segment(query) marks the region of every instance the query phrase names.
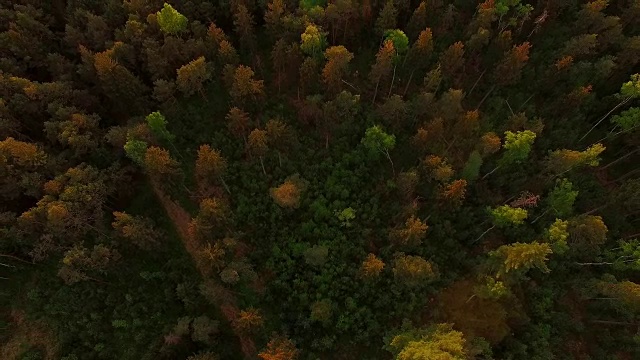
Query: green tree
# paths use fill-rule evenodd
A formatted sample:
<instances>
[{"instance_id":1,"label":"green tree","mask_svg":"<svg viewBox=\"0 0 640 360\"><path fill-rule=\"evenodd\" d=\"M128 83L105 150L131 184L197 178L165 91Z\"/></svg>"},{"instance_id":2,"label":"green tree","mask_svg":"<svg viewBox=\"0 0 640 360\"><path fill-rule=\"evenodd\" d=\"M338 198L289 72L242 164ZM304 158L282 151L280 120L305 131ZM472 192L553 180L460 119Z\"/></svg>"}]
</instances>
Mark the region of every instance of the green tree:
<instances>
[{"instance_id":1,"label":"green tree","mask_svg":"<svg viewBox=\"0 0 640 360\"><path fill-rule=\"evenodd\" d=\"M160 112L156 111L146 116L146 120L147 124L152 131L159 139L171 142L175 139L175 136L168 131L166 127L167 123L166 118Z\"/></svg>"},{"instance_id":2,"label":"green tree","mask_svg":"<svg viewBox=\"0 0 640 360\"><path fill-rule=\"evenodd\" d=\"M549 206L556 216L563 217L569 216L573 211L573 205L578 194L578 191L573 191L573 184L565 178L557 181L556 185L548 195L547 202Z\"/></svg>"},{"instance_id":3,"label":"green tree","mask_svg":"<svg viewBox=\"0 0 640 360\"><path fill-rule=\"evenodd\" d=\"M385 155L391 164L394 175L395 177L395 171L392 159L391 158L389 152L391 150L395 147L396 140L395 135L390 135L383 131L382 128L376 125L367 129L364 136L361 141L365 148L374 156L381 153Z\"/></svg>"},{"instance_id":4,"label":"green tree","mask_svg":"<svg viewBox=\"0 0 640 360\"><path fill-rule=\"evenodd\" d=\"M497 227L500 228L506 228L506 227L522 225L528 216L528 211L521 208L515 208L508 205L504 205L494 208L487 208L493 225L485 231L477 238L471 244L478 242L486 233Z\"/></svg>"},{"instance_id":5,"label":"green tree","mask_svg":"<svg viewBox=\"0 0 640 360\"><path fill-rule=\"evenodd\" d=\"M618 95L622 100L611 110L606 114L597 122L591 127L589 131L582 136L579 140L580 141L587 137L594 129L610 115L616 110L624 105L633 99L640 97L640 74L635 74L631 76L630 81L623 83L620 90Z\"/></svg>"},{"instance_id":6,"label":"green tree","mask_svg":"<svg viewBox=\"0 0 640 360\"><path fill-rule=\"evenodd\" d=\"M502 145L505 151L497 166L490 172L483 176L484 179L503 166L515 163L519 163L527 159L531 150L531 147L536 137L535 133L529 130L515 132L505 131L505 143Z\"/></svg>"},{"instance_id":7,"label":"green tree","mask_svg":"<svg viewBox=\"0 0 640 360\"><path fill-rule=\"evenodd\" d=\"M328 299L325 299L314 302L311 306L311 311L310 318L312 321L316 321L327 324L331 320L333 309L332 302Z\"/></svg>"},{"instance_id":8,"label":"green tree","mask_svg":"<svg viewBox=\"0 0 640 360\"><path fill-rule=\"evenodd\" d=\"M469 182L475 181L479 177L480 169L483 163L483 159L478 151L473 151L469 156L469 157L463 168L461 173L461 177Z\"/></svg>"},{"instance_id":9,"label":"green tree","mask_svg":"<svg viewBox=\"0 0 640 360\"><path fill-rule=\"evenodd\" d=\"M170 4L164 3L163 9L156 13L156 17L158 24L163 32L173 35L181 32L186 30L188 23L188 19L183 15L173 8Z\"/></svg>"},{"instance_id":10,"label":"green tree","mask_svg":"<svg viewBox=\"0 0 640 360\"><path fill-rule=\"evenodd\" d=\"M384 35L385 31L396 28L397 20L397 11L394 4L394 0L388 0L380 12L379 16L376 21L375 25L375 29L376 33L380 36Z\"/></svg>"},{"instance_id":11,"label":"green tree","mask_svg":"<svg viewBox=\"0 0 640 360\"><path fill-rule=\"evenodd\" d=\"M144 164L144 160L146 152L148 147L148 143L140 140L130 139L125 143L124 148L126 155L135 163L141 166L145 165Z\"/></svg>"}]
</instances>

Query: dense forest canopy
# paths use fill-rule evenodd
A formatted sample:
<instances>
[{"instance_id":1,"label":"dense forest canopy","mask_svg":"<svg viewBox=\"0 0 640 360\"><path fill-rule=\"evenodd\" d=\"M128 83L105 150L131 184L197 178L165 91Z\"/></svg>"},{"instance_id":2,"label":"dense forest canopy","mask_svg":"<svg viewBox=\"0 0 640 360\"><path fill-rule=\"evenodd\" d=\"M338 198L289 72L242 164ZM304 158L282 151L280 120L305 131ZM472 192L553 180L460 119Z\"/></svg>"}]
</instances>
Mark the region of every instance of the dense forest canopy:
<instances>
[{"instance_id":1,"label":"dense forest canopy","mask_svg":"<svg viewBox=\"0 0 640 360\"><path fill-rule=\"evenodd\" d=\"M456 360L640 359L640 0L487 0L483 2L462 0L175 0L0 0L0 359L122 360L227 359L294 360L337 359Z\"/></svg>"}]
</instances>

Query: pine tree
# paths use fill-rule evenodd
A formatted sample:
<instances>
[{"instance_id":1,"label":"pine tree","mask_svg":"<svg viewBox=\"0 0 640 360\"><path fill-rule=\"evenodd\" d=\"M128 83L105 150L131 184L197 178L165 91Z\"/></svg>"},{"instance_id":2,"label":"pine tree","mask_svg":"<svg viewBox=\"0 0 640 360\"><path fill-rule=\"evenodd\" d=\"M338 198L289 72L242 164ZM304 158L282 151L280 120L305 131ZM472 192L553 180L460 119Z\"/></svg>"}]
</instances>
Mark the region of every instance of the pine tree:
<instances>
[{"instance_id":1,"label":"pine tree","mask_svg":"<svg viewBox=\"0 0 640 360\"><path fill-rule=\"evenodd\" d=\"M211 78L210 69L209 70L210 65L206 62L205 58L202 56L177 69L177 78L176 83L179 90L188 97L196 92L200 93L203 98L205 98L204 91L204 83Z\"/></svg>"},{"instance_id":2,"label":"pine tree","mask_svg":"<svg viewBox=\"0 0 640 360\"><path fill-rule=\"evenodd\" d=\"M249 67L241 65L235 69L233 82L230 93L235 102L239 104L251 99L255 101L263 96L263 92L264 84L263 80L255 80L253 70Z\"/></svg>"},{"instance_id":3,"label":"pine tree","mask_svg":"<svg viewBox=\"0 0 640 360\"><path fill-rule=\"evenodd\" d=\"M213 185L218 181L222 183L228 193L231 193L223 177L227 169L227 161L218 150L212 148L208 145L205 144L200 146L198 150L195 166L195 173L197 181L201 186L206 187Z\"/></svg>"},{"instance_id":4,"label":"pine tree","mask_svg":"<svg viewBox=\"0 0 640 360\"><path fill-rule=\"evenodd\" d=\"M267 133L265 130L255 129L248 135L248 141L246 147L247 151L251 156L258 157L264 174L266 177L266 171L264 167L263 158L266 154L268 150L268 140Z\"/></svg>"},{"instance_id":5,"label":"pine tree","mask_svg":"<svg viewBox=\"0 0 640 360\"><path fill-rule=\"evenodd\" d=\"M378 35L381 36L388 30L396 28L397 16L397 11L394 4L394 0L388 0L385 4L380 13L375 25L375 30Z\"/></svg>"},{"instance_id":6,"label":"pine tree","mask_svg":"<svg viewBox=\"0 0 640 360\"><path fill-rule=\"evenodd\" d=\"M325 57L327 61L322 71L323 79L327 86L330 93L338 93L342 88L343 77L348 73L348 64L353 58L353 54L348 51L344 46L340 45L341 46L335 46L328 48L325 52Z\"/></svg>"},{"instance_id":7,"label":"pine tree","mask_svg":"<svg viewBox=\"0 0 640 360\"><path fill-rule=\"evenodd\" d=\"M244 139L245 143L247 142L247 137L249 134L249 130L251 125L251 121L248 113L237 107L232 107L229 112L226 116L227 126L230 132L236 137Z\"/></svg>"},{"instance_id":8,"label":"pine tree","mask_svg":"<svg viewBox=\"0 0 640 360\"><path fill-rule=\"evenodd\" d=\"M375 90L373 99L373 103L375 103L379 86L381 81L388 78L391 74L393 70L392 66L395 54L395 49L392 41L388 40L385 40L382 47L381 47L376 56L376 62L372 67L370 73L370 79L372 83L375 83Z\"/></svg>"}]
</instances>

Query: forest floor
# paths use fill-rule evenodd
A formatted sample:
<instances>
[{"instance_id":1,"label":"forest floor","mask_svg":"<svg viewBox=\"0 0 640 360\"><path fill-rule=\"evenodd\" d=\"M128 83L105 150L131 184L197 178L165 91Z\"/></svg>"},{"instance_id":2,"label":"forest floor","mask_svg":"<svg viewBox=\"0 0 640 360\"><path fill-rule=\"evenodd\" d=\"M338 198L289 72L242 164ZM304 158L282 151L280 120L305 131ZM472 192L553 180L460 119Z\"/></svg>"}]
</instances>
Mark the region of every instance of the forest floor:
<instances>
[{"instance_id":1,"label":"forest floor","mask_svg":"<svg viewBox=\"0 0 640 360\"><path fill-rule=\"evenodd\" d=\"M54 334L43 324L27 320L25 313L19 310L13 310L11 313L11 326L13 327L12 336L7 342L0 347L0 358L4 360L17 360L20 356L24 354L25 349L30 348L35 348L41 350L45 360L53 360L57 358L58 348Z\"/></svg>"},{"instance_id":2,"label":"forest floor","mask_svg":"<svg viewBox=\"0 0 640 360\"><path fill-rule=\"evenodd\" d=\"M158 184L152 183L153 190L166 212L178 233L183 245L192 258L203 279L214 285L214 291L216 295L217 305L225 318L232 326L233 330L233 324L238 317L239 312L234 294L216 281L210 275L210 270L204 266L202 262L198 260L198 250L201 246L194 237L190 235L189 229L189 225L191 221L191 215L181 206L166 195L162 190ZM257 351L256 347L252 339L248 336L235 331L235 335L239 340L241 345L241 349L246 358L255 358Z\"/></svg>"}]
</instances>

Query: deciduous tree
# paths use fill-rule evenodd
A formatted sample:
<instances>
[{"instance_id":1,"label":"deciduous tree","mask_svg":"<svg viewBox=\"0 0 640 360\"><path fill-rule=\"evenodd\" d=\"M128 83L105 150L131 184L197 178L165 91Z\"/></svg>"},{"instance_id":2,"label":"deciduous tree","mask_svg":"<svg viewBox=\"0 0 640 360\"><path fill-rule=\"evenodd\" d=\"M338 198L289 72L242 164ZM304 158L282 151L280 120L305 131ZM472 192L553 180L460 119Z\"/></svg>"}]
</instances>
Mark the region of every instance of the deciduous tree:
<instances>
[{"instance_id":1,"label":"deciduous tree","mask_svg":"<svg viewBox=\"0 0 640 360\"><path fill-rule=\"evenodd\" d=\"M395 146L395 135L390 135L383 131L380 127L376 125L367 129L364 136L361 141L364 146L372 155L376 156L381 153L385 155L391 164L394 175L395 175L395 171L393 163L389 153Z\"/></svg>"},{"instance_id":2,"label":"deciduous tree","mask_svg":"<svg viewBox=\"0 0 640 360\"><path fill-rule=\"evenodd\" d=\"M407 255L403 253L398 253L395 257L392 271L396 280L410 287L415 287L427 284L438 277L438 274L434 264L419 256Z\"/></svg>"},{"instance_id":3,"label":"deciduous tree","mask_svg":"<svg viewBox=\"0 0 640 360\"><path fill-rule=\"evenodd\" d=\"M279 186L270 189L270 195L279 206L286 208L297 208L299 205L301 195L305 188L305 182L298 176L295 175L288 178Z\"/></svg>"},{"instance_id":4,"label":"deciduous tree","mask_svg":"<svg viewBox=\"0 0 640 360\"><path fill-rule=\"evenodd\" d=\"M283 336L274 335L267 344L266 348L257 355L263 360L295 360L298 358L299 352L291 340Z\"/></svg>"},{"instance_id":5,"label":"deciduous tree","mask_svg":"<svg viewBox=\"0 0 640 360\"><path fill-rule=\"evenodd\" d=\"M362 278L367 279L372 279L377 278L385 267L385 263L374 254L369 253L365 259L361 264L359 273Z\"/></svg>"},{"instance_id":6,"label":"deciduous tree","mask_svg":"<svg viewBox=\"0 0 640 360\"><path fill-rule=\"evenodd\" d=\"M426 329L408 329L392 337L389 343L389 348L394 354L396 360L409 360L430 359L453 360L463 360L469 357L466 340L463 333L453 330L452 324L438 324Z\"/></svg>"},{"instance_id":7,"label":"deciduous tree","mask_svg":"<svg viewBox=\"0 0 640 360\"><path fill-rule=\"evenodd\" d=\"M183 15L173 8L170 4L164 3L163 9L156 13L156 20L162 31L168 34L177 34L187 29L188 19Z\"/></svg>"},{"instance_id":8,"label":"deciduous tree","mask_svg":"<svg viewBox=\"0 0 640 360\"><path fill-rule=\"evenodd\" d=\"M392 242L398 245L404 245L415 246L420 245L422 241L426 236L426 232L428 228L425 221L419 219L412 215L401 228L397 229L391 230L389 236Z\"/></svg>"},{"instance_id":9,"label":"deciduous tree","mask_svg":"<svg viewBox=\"0 0 640 360\"><path fill-rule=\"evenodd\" d=\"M503 245L489 255L498 259L502 262L498 271L499 276L504 277L510 275L510 273L518 273L523 274L532 268L536 268L544 272L550 271L546 264L548 257L552 252L550 245L547 243L532 242L534 243L516 243L508 245Z\"/></svg>"}]
</instances>

